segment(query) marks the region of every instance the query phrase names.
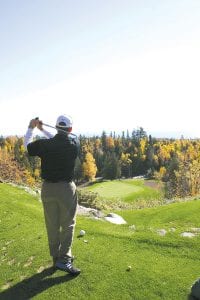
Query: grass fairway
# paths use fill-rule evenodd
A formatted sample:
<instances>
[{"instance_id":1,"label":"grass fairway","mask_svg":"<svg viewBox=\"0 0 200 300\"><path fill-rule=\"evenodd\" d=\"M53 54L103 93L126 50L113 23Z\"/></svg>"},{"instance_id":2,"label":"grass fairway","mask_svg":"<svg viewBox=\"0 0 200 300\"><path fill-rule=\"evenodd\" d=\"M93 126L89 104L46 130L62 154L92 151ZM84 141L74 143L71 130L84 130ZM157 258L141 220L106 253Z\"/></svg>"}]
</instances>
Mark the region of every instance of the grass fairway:
<instances>
[{"instance_id":1,"label":"grass fairway","mask_svg":"<svg viewBox=\"0 0 200 300\"><path fill-rule=\"evenodd\" d=\"M83 270L79 277L74 278L60 271L53 272L51 268L43 217L42 206L36 197L29 195L21 189L0 183L0 220L1 224L0 235L1 269L0 276L1 300L12 299L26 300L31 299L68 299L129 300L182 300L187 299L191 284L200 276L200 262L199 258L200 244L200 235L190 239L181 237L180 233L195 227L200 227L199 213L200 209L200 201L193 201L185 203L179 203L156 208L117 212L126 219L128 225L115 225L102 220L96 220L88 217L78 216L73 251L76 258L75 265ZM165 228L168 233L164 236L158 235L156 231L161 228ZM78 238L79 229L85 229L86 235L82 238ZM132 230L129 226L135 224L136 230ZM132 267L130 271L126 271L128 266ZM173 227L176 231L169 231Z\"/></svg>"},{"instance_id":2,"label":"grass fairway","mask_svg":"<svg viewBox=\"0 0 200 300\"><path fill-rule=\"evenodd\" d=\"M149 202L155 202L163 200L163 193L160 187L156 189L147 185L148 181L142 179L138 180L134 179L120 180L106 181L99 183L95 183L87 187L88 190L98 193L101 198L107 199L111 201L122 201L128 204L133 204Z\"/></svg>"}]
</instances>

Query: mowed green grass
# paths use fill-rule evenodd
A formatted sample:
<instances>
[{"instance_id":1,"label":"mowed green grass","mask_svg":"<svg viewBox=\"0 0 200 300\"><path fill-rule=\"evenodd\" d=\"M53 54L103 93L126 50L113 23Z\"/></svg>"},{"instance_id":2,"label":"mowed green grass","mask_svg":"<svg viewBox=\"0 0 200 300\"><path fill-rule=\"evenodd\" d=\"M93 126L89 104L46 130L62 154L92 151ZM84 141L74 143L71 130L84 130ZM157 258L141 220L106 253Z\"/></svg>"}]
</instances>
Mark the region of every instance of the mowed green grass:
<instances>
[{"instance_id":1,"label":"mowed green grass","mask_svg":"<svg viewBox=\"0 0 200 300\"><path fill-rule=\"evenodd\" d=\"M200 275L199 251L200 247L200 235L190 239L181 237L180 233L195 227L200 227L200 220L199 216L200 204L198 200L185 203L177 203L155 208L123 211L117 212L127 220L127 225L115 225L102 220L98 220L78 215L74 239L73 252L76 257L74 264L82 269L81 275L75 278L61 271L53 272L50 267L51 261L49 256L43 216L42 206L37 197L31 196L21 189L0 183L0 251L1 257L0 286L1 290L0 299L18 299L22 300L29 299L97 299L102 300L106 299L155 300L186 300L192 284ZM166 236L159 236L156 230L163 228L167 230ZM86 235L82 238L78 237L79 229L85 229ZM136 231L129 227L134 224ZM131 270L127 271L127 266L131 266ZM173 227L175 231L169 231Z\"/></svg>"},{"instance_id":2,"label":"mowed green grass","mask_svg":"<svg viewBox=\"0 0 200 300\"><path fill-rule=\"evenodd\" d=\"M106 181L98 183L94 183L94 184L87 187L88 190L98 193L102 198L111 199L121 200L129 203L134 202L141 200L159 200L163 198L163 192L161 188L157 189L150 187L145 184L146 181L142 179L140 180L133 179L129 180L120 180Z\"/></svg>"}]
</instances>

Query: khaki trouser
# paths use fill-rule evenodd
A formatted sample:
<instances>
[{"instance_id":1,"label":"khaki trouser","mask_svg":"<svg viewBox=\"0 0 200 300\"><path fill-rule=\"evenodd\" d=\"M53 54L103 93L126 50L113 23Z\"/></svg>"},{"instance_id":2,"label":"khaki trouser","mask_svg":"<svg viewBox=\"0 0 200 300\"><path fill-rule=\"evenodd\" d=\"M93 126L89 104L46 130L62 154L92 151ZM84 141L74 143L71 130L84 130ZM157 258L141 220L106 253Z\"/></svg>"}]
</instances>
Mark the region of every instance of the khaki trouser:
<instances>
[{"instance_id":1,"label":"khaki trouser","mask_svg":"<svg viewBox=\"0 0 200 300\"><path fill-rule=\"evenodd\" d=\"M68 183L64 181L55 183L44 181L42 187L41 193L41 197L44 209L44 214L49 244L50 256L61 258L65 256L72 256L71 252L71 248L73 239L75 224L76 211L77 207L77 199L76 186L74 182Z\"/></svg>"}]
</instances>

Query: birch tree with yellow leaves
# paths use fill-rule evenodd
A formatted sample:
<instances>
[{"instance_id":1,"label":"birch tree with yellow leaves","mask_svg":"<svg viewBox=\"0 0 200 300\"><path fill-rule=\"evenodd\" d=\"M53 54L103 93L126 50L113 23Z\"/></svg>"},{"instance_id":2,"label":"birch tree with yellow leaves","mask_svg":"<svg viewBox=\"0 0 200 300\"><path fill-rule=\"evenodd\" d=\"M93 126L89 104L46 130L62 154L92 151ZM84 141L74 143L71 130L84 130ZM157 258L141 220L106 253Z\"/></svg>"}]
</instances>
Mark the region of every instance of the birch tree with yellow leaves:
<instances>
[{"instance_id":1,"label":"birch tree with yellow leaves","mask_svg":"<svg viewBox=\"0 0 200 300\"><path fill-rule=\"evenodd\" d=\"M82 165L83 173L83 177L90 181L94 180L95 177L97 172L97 168L95 160L92 154L93 153L87 152L85 156L85 159Z\"/></svg>"}]
</instances>

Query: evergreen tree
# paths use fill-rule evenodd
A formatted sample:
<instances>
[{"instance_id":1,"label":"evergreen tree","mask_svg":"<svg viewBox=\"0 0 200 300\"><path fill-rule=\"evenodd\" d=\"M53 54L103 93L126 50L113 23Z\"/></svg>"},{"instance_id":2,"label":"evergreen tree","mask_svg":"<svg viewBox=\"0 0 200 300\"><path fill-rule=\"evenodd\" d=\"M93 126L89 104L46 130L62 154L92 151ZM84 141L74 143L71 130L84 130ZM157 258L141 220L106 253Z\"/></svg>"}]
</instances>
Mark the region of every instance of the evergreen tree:
<instances>
[{"instance_id":1,"label":"evergreen tree","mask_svg":"<svg viewBox=\"0 0 200 300\"><path fill-rule=\"evenodd\" d=\"M102 172L104 164L104 155L102 149L99 149L94 152L94 156L97 168L97 177L102 176Z\"/></svg>"},{"instance_id":2,"label":"evergreen tree","mask_svg":"<svg viewBox=\"0 0 200 300\"><path fill-rule=\"evenodd\" d=\"M106 151L107 150L107 146L106 141L107 136L105 131L103 131L101 137L101 142L103 151Z\"/></svg>"},{"instance_id":3,"label":"evergreen tree","mask_svg":"<svg viewBox=\"0 0 200 300\"><path fill-rule=\"evenodd\" d=\"M83 175L82 165L79 157L78 156L75 162L74 175L74 179L76 183L77 185L81 179L82 179Z\"/></svg>"},{"instance_id":4,"label":"evergreen tree","mask_svg":"<svg viewBox=\"0 0 200 300\"><path fill-rule=\"evenodd\" d=\"M120 178L121 174L120 163L115 153L113 152L111 153L107 153L104 162L103 173L103 177L106 179L110 179L112 180L118 178Z\"/></svg>"}]
</instances>

